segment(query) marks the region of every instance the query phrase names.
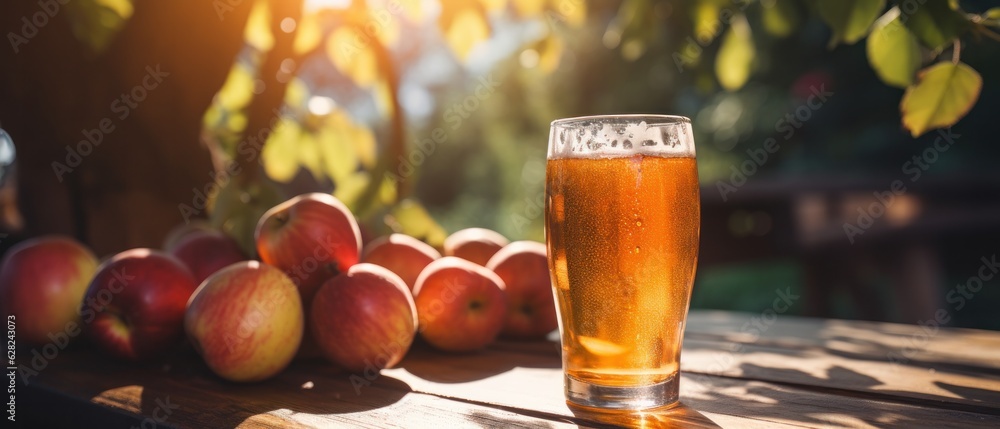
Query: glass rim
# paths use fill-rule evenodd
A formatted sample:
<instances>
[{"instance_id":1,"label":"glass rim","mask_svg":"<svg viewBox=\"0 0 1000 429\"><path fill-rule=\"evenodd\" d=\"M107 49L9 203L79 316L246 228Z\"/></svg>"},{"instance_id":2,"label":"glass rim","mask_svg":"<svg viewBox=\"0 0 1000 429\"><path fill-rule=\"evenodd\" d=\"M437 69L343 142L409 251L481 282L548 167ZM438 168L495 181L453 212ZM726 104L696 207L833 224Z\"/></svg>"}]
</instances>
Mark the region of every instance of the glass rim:
<instances>
[{"instance_id":1,"label":"glass rim","mask_svg":"<svg viewBox=\"0 0 1000 429\"><path fill-rule=\"evenodd\" d=\"M550 123L550 127L579 125L585 123L595 122L603 120L613 120L618 119L622 122L646 122L647 126L668 125L673 124L684 123L691 124L690 118L679 115L649 114L615 114L613 115L593 115L564 118L554 120Z\"/></svg>"}]
</instances>

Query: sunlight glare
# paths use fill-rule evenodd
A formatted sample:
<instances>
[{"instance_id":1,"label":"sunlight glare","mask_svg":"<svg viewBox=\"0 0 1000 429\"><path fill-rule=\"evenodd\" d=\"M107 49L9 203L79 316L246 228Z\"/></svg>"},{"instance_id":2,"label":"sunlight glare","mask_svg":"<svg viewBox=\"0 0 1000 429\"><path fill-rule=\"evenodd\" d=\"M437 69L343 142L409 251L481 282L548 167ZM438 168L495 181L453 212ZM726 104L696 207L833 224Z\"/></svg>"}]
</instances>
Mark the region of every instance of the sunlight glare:
<instances>
[{"instance_id":1,"label":"sunlight glare","mask_svg":"<svg viewBox=\"0 0 1000 429\"><path fill-rule=\"evenodd\" d=\"M352 0L306 0L304 4L304 11L313 11L323 9L342 9L347 8L350 4Z\"/></svg>"},{"instance_id":2,"label":"sunlight glare","mask_svg":"<svg viewBox=\"0 0 1000 429\"><path fill-rule=\"evenodd\" d=\"M308 109L310 113L319 116L324 116L330 114L334 109L336 104L332 98L320 96L312 96L308 102Z\"/></svg>"}]
</instances>

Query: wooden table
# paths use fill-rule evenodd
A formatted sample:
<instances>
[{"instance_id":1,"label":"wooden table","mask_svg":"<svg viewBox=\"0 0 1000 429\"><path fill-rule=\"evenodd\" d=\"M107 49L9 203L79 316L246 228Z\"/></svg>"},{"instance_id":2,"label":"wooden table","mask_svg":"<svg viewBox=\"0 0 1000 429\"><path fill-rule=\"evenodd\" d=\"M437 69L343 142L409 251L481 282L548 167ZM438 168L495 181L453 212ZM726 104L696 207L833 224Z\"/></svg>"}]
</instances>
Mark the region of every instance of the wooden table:
<instances>
[{"instance_id":1,"label":"wooden table","mask_svg":"<svg viewBox=\"0 0 1000 429\"><path fill-rule=\"evenodd\" d=\"M1000 427L1000 332L959 329L935 329L908 325L799 318L771 313L754 314L694 311L690 316L682 357L681 407L637 413L610 413L568 408L564 402L558 345L553 342L499 342L481 353L466 355L443 354L418 344L397 369L353 376L320 361L296 362L278 377L262 383L245 385L223 382L212 374L189 349L165 359L166 363L141 366L110 362L92 349L65 350L18 392L18 418L41 424L102 427L442 427L566 427L571 426L720 427L780 428L785 427Z\"/></svg>"}]
</instances>

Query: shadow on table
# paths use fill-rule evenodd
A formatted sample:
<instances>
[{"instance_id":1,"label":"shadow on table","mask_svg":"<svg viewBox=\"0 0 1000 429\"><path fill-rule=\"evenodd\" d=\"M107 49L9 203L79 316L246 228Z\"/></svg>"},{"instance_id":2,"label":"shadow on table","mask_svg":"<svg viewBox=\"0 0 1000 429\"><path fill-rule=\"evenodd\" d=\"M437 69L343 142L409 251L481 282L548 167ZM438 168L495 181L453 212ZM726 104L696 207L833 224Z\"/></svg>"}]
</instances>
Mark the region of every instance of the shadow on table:
<instances>
[{"instance_id":1,"label":"shadow on table","mask_svg":"<svg viewBox=\"0 0 1000 429\"><path fill-rule=\"evenodd\" d=\"M35 397L31 420L43 427L75 427L81 425L96 427L199 427L230 428L242 425L274 427L290 424L284 417L297 413L324 415L362 412L389 406L398 402L412 390L407 384L389 376L346 373L321 360L297 361L278 376L258 383L237 383L225 381L211 372L192 349L174 353L155 363L128 363L109 360L95 350L75 350L50 362L51 367L41 372L36 387L29 394ZM55 404L65 405L53 413ZM108 407L94 407L95 402ZM135 410L136 415L125 410Z\"/></svg>"},{"instance_id":2,"label":"shadow on table","mask_svg":"<svg viewBox=\"0 0 1000 429\"><path fill-rule=\"evenodd\" d=\"M226 428L248 424L252 426L284 426L288 421L267 414L282 409L278 414L284 416L297 413L320 415L364 412L395 404L411 391L410 386L394 378L376 374L352 373L339 369L320 359L297 361L278 376L259 383L234 383L225 381L214 375L203 365L197 366L167 383L146 384L141 396L141 415L149 416L163 415L167 397L175 407L165 422L171 424ZM206 414L213 417L209 422L202 420ZM188 424L182 424L186 419L185 413L190 413ZM213 409L212 413L205 413L206 409Z\"/></svg>"},{"instance_id":3,"label":"shadow on table","mask_svg":"<svg viewBox=\"0 0 1000 429\"><path fill-rule=\"evenodd\" d=\"M439 351L422 342L415 342L399 366L414 375L426 380L441 383L461 383L484 379L506 372L518 367L559 369L561 365L558 355L538 354L518 350L495 348L491 346L488 350L465 353L451 353ZM547 347L549 344L543 344L535 347Z\"/></svg>"},{"instance_id":4,"label":"shadow on table","mask_svg":"<svg viewBox=\"0 0 1000 429\"><path fill-rule=\"evenodd\" d=\"M727 342L690 341L685 344L685 350L711 351L717 354L718 369L727 375L737 375L741 378L775 382L788 382L811 386L832 387L880 395L895 395L917 400L948 401L951 396L931 389L906 389L899 385L904 377L920 376L937 383L973 375L982 380L1000 381L998 370L982 365L948 362L940 358L918 356L914 358L903 357L904 349L892 347L884 342L840 335L829 336L823 336L821 344L799 350L786 346L773 346L744 343L743 352L739 353L744 361L737 368L725 363L727 357L729 362L737 362ZM943 389L980 404L1000 404L1000 392L961 386L951 389L938 385ZM799 356L818 362L827 362L821 370L826 374L807 373L797 367L796 360ZM773 363L769 365L753 364L752 356L758 352L770 355L777 353L792 359L779 363L771 359L762 359ZM841 359L821 359L823 354L845 359L849 362L849 367L833 363ZM904 335L899 333L881 333L882 336ZM907 372L895 372L898 368L907 369ZM972 408L968 408L973 411L983 412ZM712 368L702 365L703 369Z\"/></svg>"},{"instance_id":5,"label":"shadow on table","mask_svg":"<svg viewBox=\"0 0 1000 429\"><path fill-rule=\"evenodd\" d=\"M949 361L936 357L929 357L918 354L913 358L908 358L904 353L911 350L909 345L902 347L895 347L876 341L845 336L833 336L825 340L829 344L835 342L841 342L851 344L856 351L854 352L828 347L824 349L827 353L849 359L867 361L875 360L885 362L901 361L901 364L908 366L927 369L933 369L937 372L945 372L959 374L977 373L1000 378L1000 369L982 365ZM902 337L911 338L913 334L907 334Z\"/></svg>"},{"instance_id":6,"label":"shadow on table","mask_svg":"<svg viewBox=\"0 0 1000 429\"><path fill-rule=\"evenodd\" d=\"M743 362L738 368L739 377L720 377L686 372L686 378L701 385L685 393L682 386L682 399L690 406L703 412L736 415L770 422L809 426L848 425L897 426L960 427L986 415L969 414L944 416L940 408L954 408L955 414L960 411L981 412L985 411L936 403L928 406L900 403L897 397L904 396L932 399L937 396L885 389L885 385L878 378L839 365L830 365L822 370L826 376L818 376L794 368L765 366ZM981 396L985 393L977 389L938 385L961 395ZM832 379L845 382L854 389L826 389ZM855 389L855 395L846 392Z\"/></svg>"},{"instance_id":7,"label":"shadow on table","mask_svg":"<svg viewBox=\"0 0 1000 429\"><path fill-rule=\"evenodd\" d=\"M482 428L503 428L507 429L512 428L524 428L529 429L552 428L556 427L554 423L550 422L543 422L538 419L507 417L500 417L490 413L479 411L475 411L464 416L466 420Z\"/></svg>"},{"instance_id":8,"label":"shadow on table","mask_svg":"<svg viewBox=\"0 0 1000 429\"><path fill-rule=\"evenodd\" d=\"M961 398L970 400L977 403L989 403L996 404L997 402L982 399L991 397L996 398L999 392L974 387L962 386L939 381L935 381L934 384L939 387L960 396Z\"/></svg>"}]
</instances>

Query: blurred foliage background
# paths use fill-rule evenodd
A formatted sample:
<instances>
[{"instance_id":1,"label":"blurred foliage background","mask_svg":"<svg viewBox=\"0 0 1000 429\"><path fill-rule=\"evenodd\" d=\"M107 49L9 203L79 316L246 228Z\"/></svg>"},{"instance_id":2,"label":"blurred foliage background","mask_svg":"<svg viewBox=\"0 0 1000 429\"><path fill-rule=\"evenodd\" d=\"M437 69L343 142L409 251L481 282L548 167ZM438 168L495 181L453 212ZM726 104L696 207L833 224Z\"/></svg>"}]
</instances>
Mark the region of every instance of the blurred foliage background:
<instances>
[{"instance_id":1,"label":"blurred foliage background","mask_svg":"<svg viewBox=\"0 0 1000 429\"><path fill-rule=\"evenodd\" d=\"M308 191L333 192L359 216L369 237L399 230L439 246L448 232L474 226L494 229L512 239L543 240L544 168L549 121L562 117L616 113L659 113L691 116L695 127L704 210L702 258L692 306L759 312L771 307L777 289L791 288L802 297L789 310L794 314L915 322L930 319L937 308L954 309L953 325L1000 329L1000 320L989 315L1000 295L993 281L957 309L949 293L995 252L999 228L997 163L1000 153L989 130L1000 106L1000 10L987 0L836 1L832 0L620 0L367 0L216 0L196 13L214 15L243 34L234 59L200 116L199 135L217 173L238 165L241 171L210 194L210 220L248 245L258 215L285 197ZM72 33L95 58L115 50L117 39L146 4L127 0L79 0L66 7ZM896 178L909 185L858 235L848 231ZM748 171L738 172L770 138L780 147ZM906 168L915 156L926 158L929 149L935 158L916 180ZM934 150L945 134L956 143Z\"/></svg>"}]
</instances>

